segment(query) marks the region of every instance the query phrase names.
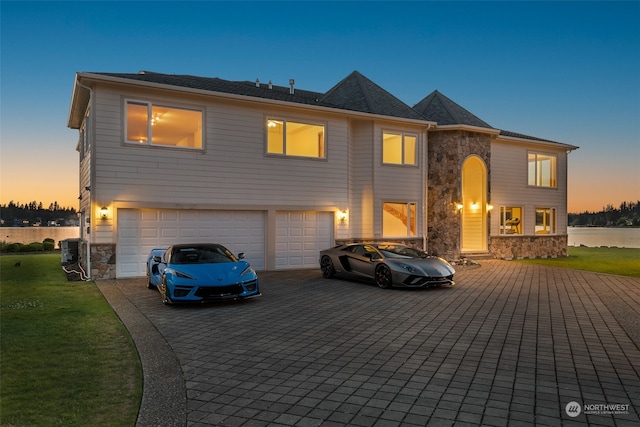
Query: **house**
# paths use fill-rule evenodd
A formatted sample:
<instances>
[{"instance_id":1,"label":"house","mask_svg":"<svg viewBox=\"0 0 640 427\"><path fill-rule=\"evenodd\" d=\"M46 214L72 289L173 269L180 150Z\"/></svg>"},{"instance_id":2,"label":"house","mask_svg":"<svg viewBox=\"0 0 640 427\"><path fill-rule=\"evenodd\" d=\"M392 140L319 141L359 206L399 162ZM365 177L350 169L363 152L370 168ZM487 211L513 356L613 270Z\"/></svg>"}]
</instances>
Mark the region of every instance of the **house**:
<instances>
[{"instance_id":1,"label":"house","mask_svg":"<svg viewBox=\"0 0 640 427\"><path fill-rule=\"evenodd\" d=\"M144 72L134 73L76 73L67 126L80 131L78 143L80 183L81 261L93 278L144 277L149 249L179 242L213 241L222 243L236 253L242 252L257 270L318 267L318 251L347 240L379 240L405 242L451 260L477 253L502 258L566 256L567 244L567 156L576 147L494 128L436 90L412 108L358 72L353 72L325 93L300 90L292 79L288 85Z\"/></svg>"}]
</instances>

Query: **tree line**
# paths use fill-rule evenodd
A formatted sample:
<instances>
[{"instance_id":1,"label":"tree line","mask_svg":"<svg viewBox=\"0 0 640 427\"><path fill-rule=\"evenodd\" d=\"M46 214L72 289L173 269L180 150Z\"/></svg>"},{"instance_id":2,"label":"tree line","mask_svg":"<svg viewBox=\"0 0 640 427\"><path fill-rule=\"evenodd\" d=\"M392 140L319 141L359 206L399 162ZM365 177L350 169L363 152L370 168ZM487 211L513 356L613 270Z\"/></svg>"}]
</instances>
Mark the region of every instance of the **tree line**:
<instances>
[{"instance_id":1,"label":"tree line","mask_svg":"<svg viewBox=\"0 0 640 427\"><path fill-rule=\"evenodd\" d=\"M12 200L8 203L0 204L0 225L5 226L54 226L77 225L77 216L76 209L71 207L64 207L59 205L57 201L50 203L46 209L42 202L32 201L28 203L17 203Z\"/></svg>"},{"instance_id":2,"label":"tree line","mask_svg":"<svg viewBox=\"0 0 640 427\"><path fill-rule=\"evenodd\" d=\"M610 204L606 206L599 212L591 212L587 211L580 213L568 213L568 225L573 226L596 226L607 227L616 226L620 227L629 226L640 226L640 201L634 202L622 202L618 208Z\"/></svg>"}]
</instances>

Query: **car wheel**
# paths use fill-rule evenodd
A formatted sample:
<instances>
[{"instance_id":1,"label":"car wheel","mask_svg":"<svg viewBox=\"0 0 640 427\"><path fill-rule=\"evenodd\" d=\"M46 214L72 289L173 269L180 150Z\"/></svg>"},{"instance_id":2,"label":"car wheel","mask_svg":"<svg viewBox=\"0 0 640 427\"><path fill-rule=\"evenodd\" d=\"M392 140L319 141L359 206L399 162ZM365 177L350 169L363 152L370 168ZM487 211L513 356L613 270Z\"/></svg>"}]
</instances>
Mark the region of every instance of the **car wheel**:
<instances>
[{"instance_id":1,"label":"car wheel","mask_svg":"<svg viewBox=\"0 0 640 427\"><path fill-rule=\"evenodd\" d=\"M335 273L335 269L334 268L333 263L330 257L325 255L321 258L320 265L323 277L328 278L329 278L333 277Z\"/></svg>"},{"instance_id":2,"label":"car wheel","mask_svg":"<svg viewBox=\"0 0 640 427\"><path fill-rule=\"evenodd\" d=\"M391 270L385 264L381 264L376 268L375 273L375 281L377 285L381 288L388 288L392 286L392 277Z\"/></svg>"}]
</instances>

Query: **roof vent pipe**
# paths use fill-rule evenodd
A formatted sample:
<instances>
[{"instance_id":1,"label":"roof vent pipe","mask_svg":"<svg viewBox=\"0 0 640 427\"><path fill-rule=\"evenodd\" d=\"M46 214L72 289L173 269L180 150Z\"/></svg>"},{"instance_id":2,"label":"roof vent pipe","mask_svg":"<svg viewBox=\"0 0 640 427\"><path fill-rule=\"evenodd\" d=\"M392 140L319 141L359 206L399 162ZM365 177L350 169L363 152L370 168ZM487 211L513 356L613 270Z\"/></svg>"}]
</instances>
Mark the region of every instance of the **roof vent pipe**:
<instances>
[{"instance_id":1,"label":"roof vent pipe","mask_svg":"<svg viewBox=\"0 0 640 427\"><path fill-rule=\"evenodd\" d=\"M256 87L260 87L260 82L258 78L257 78L255 83Z\"/></svg>"},{"instance_id":2,"label":"roof vent pipe","mask_svg":"<svg viewBox=\"0 0 640 427\"><path fill-rule=\"evenodd\" d=\"M268 83L268 88L271 89L272 89L272 82L270 79Z\"/></svg>"},{"instance_id":3,"label":"roof vent pipe","mask_svg":"<svg viewBox=\"0 0 640 427\"><path fill-rule=\"evenodd\" d=\"M290 94L293 95L294 93L294 83L295 83L294 79L290 79L289 81L290 89Z\"/></svg>"}]
</instances>

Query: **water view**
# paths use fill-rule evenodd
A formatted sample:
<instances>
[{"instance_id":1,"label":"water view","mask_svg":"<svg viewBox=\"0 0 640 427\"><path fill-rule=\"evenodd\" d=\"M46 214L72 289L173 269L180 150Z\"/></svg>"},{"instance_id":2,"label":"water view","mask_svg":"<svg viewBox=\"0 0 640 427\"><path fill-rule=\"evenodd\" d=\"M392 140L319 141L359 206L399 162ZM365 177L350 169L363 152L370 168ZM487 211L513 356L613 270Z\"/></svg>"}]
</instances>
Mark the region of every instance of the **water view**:
<instances>
[{"instance_id":1,"label":"water view","mask_svg":"<svg viewBox=\"0 0 640 427\"><path fill-rule=\"evenodd\" d=\"M580 246L597 247L601 246L635 248L640 248L640 228L615 228L593 227L568 227L568 246ZM57 248L59 241L69 238L79 238L79 227L1 227L0 241L4 241L8 243L21 243L26 244L34 242L41 242L46 238L51 238L55 240Z\"/></svg>"},{"instance_id":2,"label":"water view","mask_svg":"<svg viewBox=\"0 0 640 427\"><path fill-rule=\"evenodd\" d=\"M580 246L597 247L602 246L626 248L640 248L640 228L627 228L583 227L568 227L568 246Z\"/></svg>"}]
</instances>

